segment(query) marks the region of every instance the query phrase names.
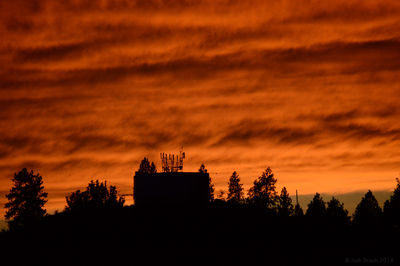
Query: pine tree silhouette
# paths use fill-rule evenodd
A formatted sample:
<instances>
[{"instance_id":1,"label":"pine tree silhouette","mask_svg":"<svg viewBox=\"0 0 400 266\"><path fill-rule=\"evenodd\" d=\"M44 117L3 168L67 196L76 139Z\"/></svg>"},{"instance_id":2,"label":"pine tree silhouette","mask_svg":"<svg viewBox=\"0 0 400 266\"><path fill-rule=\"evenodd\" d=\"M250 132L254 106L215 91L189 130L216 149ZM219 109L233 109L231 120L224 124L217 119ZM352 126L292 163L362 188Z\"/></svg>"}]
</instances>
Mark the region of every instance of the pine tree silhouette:
<instances>
[{"instance_id":1,"label":"pine tree silhouette","mask_svg":"<svg viewBox=\"0 0 400 266\"><path fill-rule=\"evenodd\" d=\"M44 189L42 178L38 173L36 174L31 170L29 173L25 167L19 173L15 173L13 180L14 185L8 194L6 196L9 202L5 204L6 212L5 217L8 221L10 229L14 229L28 225L38 221L43 218L47 211L43 207L47 201L46 199L48 194L42 190Z\"/></svg>"}]
</instances>

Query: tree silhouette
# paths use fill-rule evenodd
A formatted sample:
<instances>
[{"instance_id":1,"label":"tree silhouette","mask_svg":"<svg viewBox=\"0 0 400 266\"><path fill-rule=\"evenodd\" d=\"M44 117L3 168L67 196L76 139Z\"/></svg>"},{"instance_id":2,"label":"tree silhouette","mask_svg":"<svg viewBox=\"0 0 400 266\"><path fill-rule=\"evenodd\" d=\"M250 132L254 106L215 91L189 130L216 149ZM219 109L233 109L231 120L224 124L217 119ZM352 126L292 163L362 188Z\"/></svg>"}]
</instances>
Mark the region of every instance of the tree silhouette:
<instances>
[{"instance_id":1,"label":"tree silhouette","mask_svg":"<svg viewBox=\"0 0 400 266\"><path fill-rule=\"evenodd\" d=\"M297 203L294 208L294 216L299 217L305 216L304 215L304 214L303 210L300 205L301 204Z\"/></svg>"},{"instance_id":2,"label":"tree silhouette","mask_svg":"<svg viewBox=\"0 0 400 266\"><path fill-rule=\"evenodd\" d=\"M397 184L395 189L389 200L386 200L384 204L384 216L386 220L395 225L398 227L400 226L400 180L396 177Z\"/></svg>"},{"instance_id":3,"label":"tree silhouette","mask_svg":"<svg viewBox=\"0 0 400 266\"><path fill-rule=\"evenodd\" d=\"M271 208L275 207L276 203L276 199L277 195L275 189L276 177L275 179L270 166L258 177L258 179L254 181L253 186L249 190L248 194L249 196L250 202L256 205Z\"/></svg>"},{"instance_id":4,"label":"tree silhouette","mask_svg":"<svg viewBox=\"0 0 400 266\"><path fill-rule=\"evenodd\" d=\"M155 165L154 162L152 162L150 168L150 173L157 173L157 170Z\"/></svg>"},{"instance_id":5,"label":"tree silhouette","mask_svg":"<svg viewBox=\"0 0 400 266\"><path fill-rule=\"evenodd\" d=\"M275 184L277 181L274 176L270 167L268 167L257 180L254 181L253 185L250 189L248 193L250 202L259 206L263 206L269 208L275 207L277 194L275 190Z\"/></svg>"},{"instance_id":6,"label":"tree silhouette","mask_svg":"<svg viewBox=\"0 0 400 266\"><path fill-rule=\"evenodd\" d=\"M342 203L337 199L333 197L332 198L327 204L327 207L326 212L327 210L327 215L331 222L335 224L342 225L348 224L350 222L350 218L348 214L348 212L344 207L344 203Z\"/></svg>"},{"instance_id":7,"label":"tree silhouette","mask_svg":"<svg viewBox=\"0 0 400 266\"><path fill-rule=\"evenodd\" d=\"M318 193L316 193L314 197L310 203L309 202L308 207L306 212L306 216L313 219L319 220L325 217L327 213L325 202L323 200L320 194Z\"/></svg>"},{"instance_id":8,"label":"tree silhouette","mask_svg":"<svg viewBox=\"0 0 400 266\"><path fill-rule=\"evenodd\" d=\"M226 196L226 192L225 191L221 189L222 190L219 190L216 196L217 199L223 201L225 201Z\"/></svg>"},{"instance_id":9,"label":"tree silhouette","mask_svg":"<svg viewBox=\"0 0 400 266\"><path fill-rule=\"evenodd\" d=\"M14 184L9 194L6 195L8 201L5 205L6 211L5 217L8 222L10 229L14 229L31 224L41 219L46 214L46 210L43 207L47 201L46 199L48 194L42 190L44 189L42 178L39 173L35 174L32 170L29 173L25 167L19 173L15 173L12 180Z\"/></svg>"},{"instance_id":10,"label":"tree silhouette","mask_svg":"<svg viewBox=\"0 0 400 266\"><path fill-rule=\"evenodd\" d=\"M111 186L107 187L107 181L100 183L97 179L95 183L93 180L87 185L86 191L81 192L80 189L70 194L71 195L66 196L66 201L67 203L66 210L71 211L82 209L105 208L105 207L109 208L122 207L125 201L123 197L118 198L118 194L117 190L115 186Z\"/></svg>"},{"instance_id":11,"label":"tree silhouette","mask_svg":"<svg viewBox=\"0 0 400 266\"><path fill-rule=\"evenodd\" d=\"M227 200L233 202L240 202L243 198L244 193L243 192L243 186L240 182L240 180L239 176L236 171L234 171L231 176L228 183L228 191Z\"/></svg>"},{"instance_id":12,"label":"tree silhouette","mask_svg":"<svg viewBox=\"0 0 400 266\"><path fill-rule=\"evenodd\" d=\"M156 167L153 161L152 163L151 161L151 165L149 161L145 156L144 159L141 161L138 172L141 173L143 173L152 174L157 172Z\"/></svg>"},{"instance_id":13,"label":"tree silhouette","mask_svg":"<svg viewBox=\"0 0 400 266\"><path fill-rule=\"evenodd\" d=\"M292 202L292 200L289 196L289 194L287 191L286 187L283 187L280 195L278 198L278 214L282 215L283 216L290 216L294 214L294 210Z\"/></svg>"},{"instance_id":14,"label":"tree silhouette","mask_svg":"<svg viewBox=\"0 0 400 266\"><path fill-rule=\"evenodd\" d=\"M201 164L200 168L199 168L198 172L203 173L207 173L207 169L206 169L204 164Z\"/></svg>"},{"instance_id":15,"label":"tree silhouette","mask_svg":"<svg viewBox=\"0 0 400 266\"><path fill-rule=\"evenodd\" d=\"M209 187L209 200L210 202L214 201L214 196L215 188L213 182L212 184L212 180L210 176L209 177L209 181L208 179ZM207 173L207 169L206 169L204 164L201 164L201 165L198 171L200 173Z\"/></svg>"},{"instance_id":16,"label":"tree silhouette","mask_svg":"<svg viewBox=\"0 0 400 266\"><path fill-rule=\"evenodd\" d=\"M371 190L368 190L368 191L357 206L354 213L353 217L353 221L356 225L364 227L373 227L377 226L380 222L381 217L382 215L382 211L376 199Z\"/></svg>"}]
</instances>

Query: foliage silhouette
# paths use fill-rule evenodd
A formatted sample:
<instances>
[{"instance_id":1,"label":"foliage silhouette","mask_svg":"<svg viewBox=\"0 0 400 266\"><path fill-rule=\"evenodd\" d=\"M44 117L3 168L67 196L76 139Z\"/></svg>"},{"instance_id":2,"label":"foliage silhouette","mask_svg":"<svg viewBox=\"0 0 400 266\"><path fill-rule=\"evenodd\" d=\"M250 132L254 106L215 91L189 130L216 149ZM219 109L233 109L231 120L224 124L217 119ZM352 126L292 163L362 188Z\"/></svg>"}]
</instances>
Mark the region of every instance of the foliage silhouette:
<instances>
[{"instance_id":1,"label":"foliage silhouette","mask_svg":"<svg viewBox=\"0 0 400 266\"><path fill-rule=\"evenodd\" d=\"M253 182L253 187L249 188L248 194L250 203L260 207L262 206L268 208L275 208L277 199L277 194L275 190L275 185L277 180L274 176L270 167L267 168L258 179Z\"/></svg>"},{"instance_id":2,"label":"foliage silhouette","mask_svg":"<svg viewBox=\"0 0 400 266\"><path fill-rule=\"evenodd\" d=\"M304 214L303 210L300 205L301 204L297 203L294 208L294 216L299 217L305 216L304 215Z\"/></svg>"},{"instance_id":3,"label":"foliage silhouette","mask_svg":"<svg viewBox=\"0 0 400 266\"><path fill-rule=\"evenodd\" d=\"M350 222L350 218L348 214L348 211L344 208L344 204L342 203L337 199L333 197L332 198L327 204L326 212L330 222L334 224L341 225L348 225Z\"/></svg>"},{"instance_id":4,"label":"foliage silhouette","mask_svg":"<svg viewBox=\"0 0 400 266\"><path fill-rule=\"evenodd\" d=\"M44 192L44 188L42 178L39 173L35 174L32 170L29 173L25 167L19 173L15 173L12 180L14 185L6 196L9 201L5 204L6 212L5 217L8 221L9 227L11 230L23 227L24 226L30 225L42 219L46 213L46 211L43 207L47 201L46 199L48 194Z\"/></svg>"},{"instance_id":5,"label":"foliage silhouette","mask_svg":"<svg viewBox=\"0 0 400 266\"><path fill-rule=\"evenodd\" d=\"M390 197L390 199L386 200L384 204L384 217L387 222L393 225L398 229L400 229L400 181L397 177L396 179L397 183L396 187L393 192L393 193Z\"/></svg>"},{"instance_id":6,"label":"foliage silhouette","mask_svg":"<svg viewBox=\"0 0 400 266\"><path fill-rule=\"evenodd\" d=\"M149 158L143 157L145 158L141 161L138 172L141 173L145 173L152 174L157 172L156 167L154 163L155 162L151 162L151 165L150 163L148 159Z\"/></svg>"},{"instance_id":7,"label":"foliage silhouette","mask_svg":"<svg viewBox=\"0 0 400 266\"><path fill-rule=\"evenodd\" d=\"M228 190L227 201L234 202L238 203L239 202L243 200L243 194L244 196L243 190L243 186L240 182L240 178L236 171L234 171L231 176L228 183Z\"/></svg>"},{"instance_id":8,"label":"foliage silhouette","mask_svg":"<svg viewBox=\"0 0 400 266\"><path fill-rule=\"evenodd\" d=\"M198 172L203 173L207 173L207 169L206 169L204 164L201 164L200 168L199 168Z\"/></svg>"},{"instance_id":9,"label":"foliage silhouette","mask_svg":"<svg viewBox=\"0 0 400 266\"><path fill-rule=\"evenodd\" d=\"M327 214L326 205L321 196L319 193L316 193L314 197L310 203L309 202L308 207L306 211L306 216L317 221L325 218Z\"/></svg>"},{"instance_id":10,"label":"foliage silhouette","mask_svg":"<svg viewBox=\"0 0 400 266\"><path fill-rule=\"evenodd\" d=\"M67 202L66 211L73 211L85 209L110 208L115 208L122 207L125 201L123 197L118 198L118 194L117 190L115 186L111 186L107 187L106 181L100 183L97 179L94 183L93 179L88 185L85 191L82 192L78 190L65 197Z\"/></svg>"},{"instance_id":11,"label":"foliage silhouette","mask_svg":"<svg viewBox=\"0 0 400 266\"><path fill-rule=\"evenodd\" d=\"M226 193L225 191L221 189L220 191L219 189L215 197L215 198L219 200L224 201L226 200Z\"/></svg>"},{"instance_id":12,"label":"foliage silhouette","mask_svg":"<svg viewBox=\"0 0 400 266\"><path fill-rule=\"evenodd\" d=\"M278 198L278 204L277 208L278 210L278 214L282 216L292 216L294 213L294 208L292 203L292 199L290 197L288 192L287 191L286 187L283 187L280 195Z\"/></svg>"},{"instance_id":13,"label":"foliage silhouette","mask_svg":"<svg viewBox=\"0 0 400 266\"><path fill-rule=\"evenodd\" d=\"M107 200L94 201L98 207L76 211L67 210L51 215L47 215L32 227L0 233L0 247L3 261L6 255L13 259L13 265L111 265L124 264L128 261L133 264L160 265L189 265L193 264L218 265L348 265L348 258L379 258L383 256L392 264L398 264L398 247L389 241L400 237L400 231L391 229L381 232L358 230L356 226L342 227L341 218L347 213L342 203L333 198L327 204L325 215L324 223L317 224L297 214L291 216L286 214L292 212L281 210L293 209L287 190L283 188L277 200L276 211L266 211L265 205L255 206L243 204L234 204L218 199L200 208L168 206L149 208L137 206L127 206L115 208L105 208ZM97 199L105 199L106 189L115 202L117 198L116 188L108 188L106 184L91 181L86 192L79 192L72 202L76 199L84 206L89 205L90 191L96 191ZM316 213L318 219L326 206L318 192L308 207L308 216ZM298 243L293 249L286 249L289 238ZM45 249L47 256L36 256ZM265 256L266 250L274 256Z\"/></svg>"},{"instance_id":14,"label":"foliage silhouette","mask_svg":"<svg viewBox=\"0 0 400 266\"><path fill-rule=\"evenodd\" d=\"M212 182L211 176L209 174L209 200L210 202L214 201L214 197L215 187L213 183ZM199 168L198 172L203 173L207 173L207 169L206 169L204 164L201 164L200 168Z\"/></svg>"},{"instance_id":15,"label":"foliage silhouette","mask_svg":"<svg viewBox=\"0 0 400 266\"><path fill-rule=\"evenodd\" d=\"M357 206L354 213L353 217L353 221L355 225L362 227L376 227L380 224L382 216L382 211L377 200L376 199L371 190L369 190L365 195Z\"/></svg>"}]
</instances>

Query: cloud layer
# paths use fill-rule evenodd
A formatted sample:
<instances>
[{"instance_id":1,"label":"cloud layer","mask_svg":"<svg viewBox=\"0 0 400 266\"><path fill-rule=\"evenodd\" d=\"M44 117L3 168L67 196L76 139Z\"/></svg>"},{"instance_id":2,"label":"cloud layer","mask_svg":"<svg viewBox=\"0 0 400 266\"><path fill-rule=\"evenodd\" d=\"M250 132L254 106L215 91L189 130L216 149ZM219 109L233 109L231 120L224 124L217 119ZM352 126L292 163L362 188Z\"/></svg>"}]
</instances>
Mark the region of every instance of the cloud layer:
<instances>
[{"instance_id":1,"label":"cloud layer","mask_svg":"<svg viewBox=\"0 0 400 266\"><path fill-rule=\"evenodd\" d=\"M318 1L113 1L36 1L16 0L0 2L0 127L0 204L4 203L4 195L11 186L10 177L22 167L30 167L42 174L49 192L51 208L62 208L64 195L96 178L105 179L118 186L123 193L131 193L133 173L144 155L157 162L159 152L177 152L182 145L188 154L185 170L195 171L203 161L209 169L218 189L224 189L229 175L236 169L247 187L269 164L277 175L280 186L286 185L292 194L296 188L302 193L324 192L341 193L362 189L387 189L392 188L400 166L400 133L398 104L400 92L400 4L396 1L335 1L335 4Z\"/></svg>"}]
</instances>

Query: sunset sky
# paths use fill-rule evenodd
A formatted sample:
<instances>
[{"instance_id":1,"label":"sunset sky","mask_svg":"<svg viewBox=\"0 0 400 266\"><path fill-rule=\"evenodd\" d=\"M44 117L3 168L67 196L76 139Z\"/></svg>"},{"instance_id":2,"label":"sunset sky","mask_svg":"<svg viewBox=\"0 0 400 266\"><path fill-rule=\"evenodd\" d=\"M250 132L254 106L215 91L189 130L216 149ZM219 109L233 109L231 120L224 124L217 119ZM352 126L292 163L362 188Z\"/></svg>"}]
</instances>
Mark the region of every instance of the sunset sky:
<instances>
[{"instance_id":1,"label":"sunset sky","mask_svg":"<svg viewBox=\"0 0 400 266\"><path fill-rule=\"evenodd\" d=\"M236 169L247 189L266 167L270 166L278 179L278 189L285 185L292 195L296 189L302 194L320 193L347 193L371 189L375 191L392 190L400 171L400 1L264 1L185 1L181 0L99 1L86 0L54 1L13 0L0 2L0 216L4 214L5 195L11 187L13 174L26 167L42 174L49 197L47 210L62 209L65 205L65 194L84 188L91 179L106 180L124 193L132 193L133 175L144 155L155 162L160 171L159 152L178 153L182 145L187 156L184 165L184 171L197 171L201 163L205 164L218 190L225 189L229 177Z\"/></svg>"}]
</instances>

